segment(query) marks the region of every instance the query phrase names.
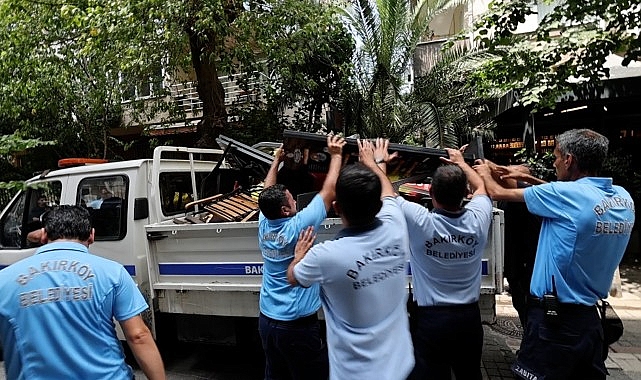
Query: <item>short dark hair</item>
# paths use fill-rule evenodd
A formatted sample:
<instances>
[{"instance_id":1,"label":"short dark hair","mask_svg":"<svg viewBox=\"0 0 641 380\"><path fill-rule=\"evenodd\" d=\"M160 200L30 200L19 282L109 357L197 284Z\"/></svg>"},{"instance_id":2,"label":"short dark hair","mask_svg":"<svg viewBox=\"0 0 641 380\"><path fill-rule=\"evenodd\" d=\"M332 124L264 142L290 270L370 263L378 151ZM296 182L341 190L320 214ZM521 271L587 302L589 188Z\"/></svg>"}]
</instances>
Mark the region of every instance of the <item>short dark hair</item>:
<instances>
[{"instance_id":1,"label":"short dark hair","mask_svg":"<svg viewBox=\"0 0 641 380\"><path fill-rule=\"evenodd\" d=\"M463 199L468 195L467 177L461 168L457 165L443 165L438 167L433 175L431 185L431 195L437 202L446 207L451 208L456 208L461 206Z\"/></svg>"},{"instance_id":2,"label":"short dark hair","mask_svg":"<svg viewBox=\"0 0 641 380\"><path fill-rule=\"evenodd\" d=\"M562 155L570 154L575 158L579 171L591 174L596 174L601 168L603 163L607 157L609 140L604 136L590 129L572 129L561 134L556 137L557 148Z\"/></svg>"},{"instance_id":3,"label":"short dark hair","mask_svg":"<svg viewBox=\"0 0 641 380\"><path fill-rule=\"evenodd\" d=\"M92 229L89 211L80 206L70 205L62 205L46 212L42 217L42 223L47 234L48 240L53 241L60 239L65 239L83 241L88 241Z\"/></svg>"},{"instance_id":4,"label":"short dark hair","mask_svg":"<svg viewBox=\"0 0 641 380\"><path fill-rule=\"evenodd\" d=\"M341 170L336 184L336 200L340 207L342 215L347 221L350 226L362 226L372 223L382 206L381 196L382 186L379 178L372 170L360 163L348 165Z\"/></svg>"},{"instance_id":5,"label":"short dark hair","mask_svg":"<svg viewBox=\"0 0 641 380\"><path fill-rule=\"evenodd\" d=\"M275 184L263 190L259 196L258 202L260 210L265 217L270 220L282 218L281 207L287 204L287 197L286 193L287 189L283 184Z\"/></svg>"}]
</instances>

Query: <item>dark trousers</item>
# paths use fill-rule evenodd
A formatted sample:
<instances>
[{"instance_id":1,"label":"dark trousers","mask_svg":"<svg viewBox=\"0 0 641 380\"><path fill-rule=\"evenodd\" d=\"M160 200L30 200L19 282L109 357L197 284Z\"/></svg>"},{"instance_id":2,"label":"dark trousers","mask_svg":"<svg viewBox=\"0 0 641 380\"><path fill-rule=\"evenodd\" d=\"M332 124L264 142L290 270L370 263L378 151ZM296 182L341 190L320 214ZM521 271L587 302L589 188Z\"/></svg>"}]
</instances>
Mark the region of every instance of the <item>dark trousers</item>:
<instances>
[{"instance_id":1,"label":"dark trousers","mask_svg":"<svg viewBox=\"0 0 641 380\"><path fill-rule=\"evenodd\" d=\"M577 305L561 304L558 311L559 321L554 323L545 319L545 311L543 305L531 301L528 307L528 319L517 360L511 368L518 378L528 379L535 378L550 380L560 379L604 380L607 372L602 357L603 330L595 307Z\"/></svg>"},{"instance_id":2,"label":"dark trousers","mask_svg":"<svg viewBox=\"0 0 641 380\"><path fill-rule=\"evenodd\" d=\"M320 325L316 314L292 321L280 321L269 318L261 313L259 317L259 331L266 360L265 380L282 380L286 379L297 380L327 380L329 373L327 346L321 334Z\"/></svg>"},{"instance_id":3,"label":"dark trousers","mask_svg":"<svg viewBox=\"0 0 641 380\"><path fill-rule=\"evenodd\" d=\"M453 372L457 379L474 380L482 378L481 369L481 356L483 341L483 331L478 303L464 305L418 307L415 331L413 337L416 365L409 379L432 379L437 380L450 379Z\"/></svg>"}]
</instances>

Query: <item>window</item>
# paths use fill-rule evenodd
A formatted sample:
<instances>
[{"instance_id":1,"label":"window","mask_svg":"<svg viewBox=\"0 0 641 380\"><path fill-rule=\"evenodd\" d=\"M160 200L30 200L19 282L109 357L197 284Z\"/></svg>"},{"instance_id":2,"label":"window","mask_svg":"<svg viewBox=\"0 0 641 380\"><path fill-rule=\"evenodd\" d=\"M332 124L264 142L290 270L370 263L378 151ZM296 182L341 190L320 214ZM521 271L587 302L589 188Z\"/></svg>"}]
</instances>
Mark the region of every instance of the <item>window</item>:
<instances>
[{"instance_id":1,"label":"window","mask_svg":"<svg viewBox=\"0 0 641 380\"><path fill-rule=\"evenodd\" d=\"M122 240L126 234L127 210L128 178L126 176L118 175L117 176L95 177L82 180L79 185L77 196L76 203L85 207L90 211L96 241L109 240Z\"/></svg>"},{"instance_id":2,"label":"window","mask_svg":"<svg viewBox=\"0 0 641 380\"><path fill-rule=\"evenodd\" d=\"M59 181L39 182L36 188L30 188L20 194L9 207L7 212L3 217L0 224L2 235L0 241L0 248L21 248L30 246L26 239L28 233L41 228L40 217L43 213L52 207L59 204L62 186Z\"/></svg>"},{"instance_id":3,"label":"window","mask_svg":"<svg viewBox=\"0 0 641 380\"><path fill-rule=\"evenodd\" d=\"M191 174L188 172L173 173L168 172L160 174L159 180L160 186L161 208L164 216L176 215L181 213L185 214L185 205L190 202L194 201L194 195L192 189ZM209 172L197 172L196 175L196 186L199 189L203 181L209 174Z\"/></svg>"},{"instance_id":4,"label":"window","mask_svg":"<svg viewBox=\"0 0 641 380\"><path fill-rule=\"evenodd\" d=\"M161 93L163 88L163 82L164 70L159 65L153 69L153 74L149 77L133 77L121 75L121 82L126 85L122 95L123 101L130 101L155 96Z\"/></svg>"}]
</instances>

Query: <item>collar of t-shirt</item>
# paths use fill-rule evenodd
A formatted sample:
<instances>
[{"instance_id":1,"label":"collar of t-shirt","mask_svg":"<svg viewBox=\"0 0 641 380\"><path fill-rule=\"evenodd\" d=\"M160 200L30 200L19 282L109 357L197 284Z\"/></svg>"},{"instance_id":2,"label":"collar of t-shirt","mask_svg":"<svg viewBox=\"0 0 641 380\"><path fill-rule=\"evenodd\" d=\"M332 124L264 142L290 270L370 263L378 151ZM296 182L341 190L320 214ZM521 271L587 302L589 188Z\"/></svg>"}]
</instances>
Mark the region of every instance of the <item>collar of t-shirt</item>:
<instances>
[{"instance_id":1,"label":"collar of t-shirt","mask_svg":"<svg viewBox=\"0 0 641 380\"><path fill-rule=\"evenodd\" d=\"M453 218L457 218L463 215L467 210L466 208L462 208L461 210L455 212L446 210L440 208L436 208L432 210L432 212L438 214L448 217Z\"/></svg>"},{"instance_id":2,"label":"collar of t-shirt","mask_svg":"<svg viewBox=\"0 0 641 380\"><path fill-rule=\"evenodd\" d=\"M64 250L69 251L76 251L80 253L88 253L88 248L84 245L80 243L67 241L62 241L58 242L51 242L44 245L37 250L35 254L43 254L48 252Z\"/></svg>"}]
</instances>

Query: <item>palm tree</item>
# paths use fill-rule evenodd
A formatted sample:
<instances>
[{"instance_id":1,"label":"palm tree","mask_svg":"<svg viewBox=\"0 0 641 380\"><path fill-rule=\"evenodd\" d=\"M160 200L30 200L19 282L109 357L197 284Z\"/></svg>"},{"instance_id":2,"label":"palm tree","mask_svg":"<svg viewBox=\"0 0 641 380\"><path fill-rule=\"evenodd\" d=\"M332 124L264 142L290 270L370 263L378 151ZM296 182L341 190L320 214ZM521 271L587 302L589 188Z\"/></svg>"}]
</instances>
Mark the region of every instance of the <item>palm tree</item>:
<instances>
[{"instance_id":1,"label":"palm tree","mask_svg":"<svg viewBox=\"0 0 641 380\"><path fill-rule=\"evenodd\" d=\"M393 141L400 141L414 131L427 129L439 117L434 106L414 102L403 86L415 50L420 38L426 34L430 23L437 14L449 8L465 3L465 0L419 0L415 2L408 0L353 0L350 6L343 10L360 47L356 55L354 83L349 84L353 87L347 90L344 100L345 119L350 132L355 132L364 137L373 136L384 136Z\"/></svg>"},{"instance_id":2,"label":"palm tree","mask_svg":"<svg viewBox=\"0 0 641 380\"><path fill-rule=\"evenodd\" d=\"M415 79L415 86L412 95L412 101L429 107L432 111L428 120L429 127L419 130L416 134L417 140L428 147L452 147L460 145L461 137L481 136L486 141L493 137L493 131L496 125L489 106L492 101L499 98L501 93L497 91L487 92L481 95L471 84L469 78L486 63L496 58L498 53L490 53L485 50L474 48L469 48L467 44L456 44L451 47L443 50L438 56L430 70L422 76Z\"/></svg>"}]
</instances>

